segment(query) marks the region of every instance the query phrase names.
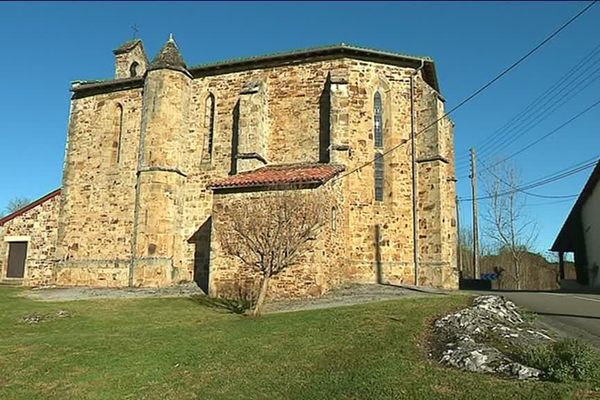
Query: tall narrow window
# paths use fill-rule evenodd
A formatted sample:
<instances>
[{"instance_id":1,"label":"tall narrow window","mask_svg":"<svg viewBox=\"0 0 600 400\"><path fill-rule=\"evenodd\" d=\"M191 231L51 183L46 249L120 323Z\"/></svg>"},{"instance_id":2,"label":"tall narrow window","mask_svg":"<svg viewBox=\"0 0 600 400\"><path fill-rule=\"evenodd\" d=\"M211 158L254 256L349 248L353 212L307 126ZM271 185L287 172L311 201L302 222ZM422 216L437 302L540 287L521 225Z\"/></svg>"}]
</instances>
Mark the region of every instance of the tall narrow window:
<instances>
[{"instance_id":1,"label":"tall narrow window","mask_svg":"<svg viewBox=\"0 0 600 400\"><path fill-rule=\"evenodd\" d=\"M215 107L215 96L211 93L206 97L205 108L205 115L204 126L206 130L207 148L206 146L207 153L207 157L209 160L212 156L212 154L214 135Z\"/></svg>"},{"instance_id":2,"label":"tall narrow window","mask_svg":"<svg viewBox=\"0 0 600 400\"><path fill-rule=\"evenodd\" d=\"M124 111L122 105L118 104L116 110L116 114L115 118L116 120L113 145L113 159L116 164L119 164L121 159L121 145L123 133Z\"/></svg>"},{"instance_id":3,"label":"tall narrow window","mask_svg":"<svg viewBox=\"0 0 600 400\"><path fill-rule=\"evenodd\" d=\"M374 96L374 139L376 148L383 148L383 110L382 97L380 91L377 91Z\"/></svg>"},{"instance_id":4,"label":"tall narrow window","mask_svg":"<svg viewBox=\"0 0 600 400\"><path fill-rule=\"evenodd\" d=\"M384 158L383 154L377 152L375 155L374 169L375 193L375 201L383 201L384 191Z\"/></svg>"},{"instance_id":5,"label":"tall narrow window","mask_svg":"<svg viewBox=\"0 0 600 400\"><path fill-rule=\"evenodd\" d=\"M331 225L332 231L336 231L337 227L337 211L335 207L332 207L331 212Z\"/></svg>"}]
</instances>

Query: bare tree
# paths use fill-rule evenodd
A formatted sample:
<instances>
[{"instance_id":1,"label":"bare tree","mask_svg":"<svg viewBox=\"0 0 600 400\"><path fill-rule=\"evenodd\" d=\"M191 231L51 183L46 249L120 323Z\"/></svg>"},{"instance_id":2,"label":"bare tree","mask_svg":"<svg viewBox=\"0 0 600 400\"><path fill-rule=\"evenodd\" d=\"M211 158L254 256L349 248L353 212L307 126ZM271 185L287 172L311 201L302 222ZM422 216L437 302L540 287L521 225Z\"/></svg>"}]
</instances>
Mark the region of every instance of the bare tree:
<instances>
[{"instance_id":1,"label":"bare tree","mask_svg":"<svg viewBox=\"0 0 600 400\"><path fill-rule=\"evenodd\" d=\"M10 200L5 208L5 212L4 213L0 213L0 217L3 215L7 215L12 213L24 207L30 203L32 201L27 198L23 197L16 197Z\"/></svg>"},{"instance_id":2,"label":"bare tree","mask_svg":"<svg viewBox=\"0 0 600 400\"><path fill-rule=\"evenodd\" d=\"M500 250L505 250L510 253L512 261L512 271L517 290L521 288L522 275L521 267L523 255L531 248L537 237L537 225L533 219L524 212L525 202L525 193L518 189L520 182L520 175L514 166L501 164L495 168L489 169L489 179L487 179L486 191L489 198L489 203L483 218L486 223L484 233L491 242Z\"/></svg>"},{"instance_id":3,"label":"bare tree","mask_svg":"<svg viewBox=\"0 0 600 400\"><path fill-rule=\"evenodd\" d=\"M250 315L260 315L267 293L270 279L288 268L297 264L302 254L309 250L325 221L326 212L329 208L328 196L320 192L306 192L302 190L276 190L266 196L232 205L224 211L224 221L231 231L220 235L220 242L225 253L238 259L246 266L262 274L262 281L257 300Z\"/></svg>"},{"instance_id":4,"label":"bare tree","mask_svg":"<svg viewBox=\"0 0 600 400\"><path fill-rule=\"evenodd\" d=\"M473 272L473 259L472 255L473 249L473 233L471 227L461 227L460 231L458 234L458 251L460 252L459 256L461 265L459 266L460 268L462 277L464 278L472 276Z\"/></svg>"}]
</instances>

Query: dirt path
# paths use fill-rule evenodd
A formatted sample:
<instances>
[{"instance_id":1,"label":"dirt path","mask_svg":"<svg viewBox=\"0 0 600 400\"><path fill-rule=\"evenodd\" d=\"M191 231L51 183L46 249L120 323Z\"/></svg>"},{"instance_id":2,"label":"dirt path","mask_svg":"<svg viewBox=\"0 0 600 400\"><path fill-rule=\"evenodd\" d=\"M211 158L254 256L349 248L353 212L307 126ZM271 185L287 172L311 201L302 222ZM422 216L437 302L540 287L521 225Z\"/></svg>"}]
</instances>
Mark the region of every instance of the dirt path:
<instances>
[{"instance_id":1,"label":"dirt path","mask_svg":"<svg viewBox=\"0 0 600 400\"><path fill-rule=\"evenodd\" d=\"M450 293L428 288L414 288L389 285L363 284L340 287L319 298L280 300L272 301L267 304L265 311L269 313L274 313L304 310L329 308L398 298L422 296L441 296ZM24 297L39 301L68 301L98 299L142 298L157 297L181 297L204 296L203 292L194 283L163 288L52 288L34 289L23 292Z\"/></svg>"},{"instance_id":2,"label":"dirt path","mask_svg":"<svg viewBox=\"0 0 600 400\"><path fill-rule=\"evenodd\" d=\"M196 284L185 284L170 287L160 288L94 288L84 287L62 288L37 288L23 292L23 296L30 299L41 301L68 301L98 299L133 298L164 297L188 297L196 295L204 295L204 293Z\"/></svg>"}]
</instances>

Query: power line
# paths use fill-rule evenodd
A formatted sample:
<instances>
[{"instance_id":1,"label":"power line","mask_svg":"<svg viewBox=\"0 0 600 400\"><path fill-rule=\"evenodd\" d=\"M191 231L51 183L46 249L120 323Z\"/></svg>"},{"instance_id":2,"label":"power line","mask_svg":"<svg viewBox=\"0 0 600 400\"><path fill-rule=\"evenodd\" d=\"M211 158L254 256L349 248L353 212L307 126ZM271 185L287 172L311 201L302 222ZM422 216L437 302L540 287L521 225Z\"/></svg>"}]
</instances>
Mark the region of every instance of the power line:
<instances>
[{"instance_id":1,"label":"power line","mask_svg":"<svg viewBox=\"0 0 600 400\"><path fill-rule=\"evenodd\" d=\"M567 94L571 93L575 90L579 88L581 83L585 83L585 86L583 87L570 97L566 97L562 96L543 111L543 114L539 114L532 120L515 131L517 133L515 137L512 137L508 135L503 135L501 140L495 144L496 155L503 149L507 148L526 133L532 129L565 104L577 94L589 86L600 78L600 74L587 81L583 80L576 86L573 87ZM464 170L467 166L464 160L457 169ZM600 72L600 66L593 72ZM586 113L590 109L585 109L581 114ZM591 108L596 107L597 103L589 107ZM579 113L575 119L579 117Z\"/></svg>"},{"instance_id":2,"label":"power line","mask_svg":"<svg viewBox=\"0 0 600 400\"><path fill-rule=\"evenodd\" d=\"M600 100L598 100L563 123L549 132L506 157L500 160L489 166L485 166L482 172L494 167L522 153L545 139L558 132L563 128L567 126L594 108L600 105ZM468 177L466 176L462 176L458 179Z\"/></svg>"},{"instance_id":3,"label":"power line","mask_svg":"<svg viewBox=\"0 0 600 400\"><path fill-rule=\"evenodd\" d=\"M553 182L560 180L590 168L596 165L599 160L596 156L591 162L587 162L584 164L580 163L566 171L562 170L549 175L548 177L543 177L520 187L516 187L500 178L496 174L491 174L513 189L498 194L498 196L502 196L512 194L516 192L522 192L525 194L536 197L547 198L570 198L579 196L577 195L557 195L559 196L541 195L527 192L527 190L546 185ZM484 196L476 198L478 200L490 199L495 196ZM473 198L468 198L466 199L461 199L461 201L473 201Z\"/></svg>"},{"instance_id":4,"label":"power line","mask_svg":"<svg viewBox=\"0 0 600 400\"><path fill-rule=\"evenodd\" d=\"M512 118L500 128L499 128L482 143L477 146L480 150L480 154L484 152L499 138L506 138L506 135L500 136L496 134L508 132L517 128L519 120L522 126L540 107L540 104L544 105L564 92L568 88L574 91L574 82L579 80L583 75L584 79L576 85L577 87L589 77L594 75L599 69L594 70L592 74L585 75L592 67L597 66L597 62L593 59L600 53L600 44L598 44L555 82L552 86L547 89L526 106L526 108ZM469 156L465 155L459 158L468 160ZM582 67L589 63L590 64L582 70ZM582 90L589 86L588 83ZM559 98L564 99L565 95ZM557 93L556 91L563 86Z\"/></svg>"},{"instance_id":5,"label":"power line","mask_svg":"<svg viewBox=\"0 0 600 400\"><path fill-rule=\"evenodd\" d=\"M598 0L594 0L580 11L563 24L541 42L491 80L481 87L439 118L414 135L409 139L405 139L397 145L382 153L378 154L377 158L384 156L390 153L405 144L410 140L414 140L419 135L445 118L463 106L477 96L515 68L541 48L596 4ZM367 162L333 179L335 181L342 179L375 162L375 157Z\"/></svg>"},{"instance_id":6,"label":"power line","mask_svg":"<svg viewBox=\"0 0 600 400\"><path fill-rule=\"evenodd\" d=\"M531 207L535 206L536 207L549 205L563 203L572 201L572 199L564 199L562 200L558 200L546 202L537 203L529 204L529 203L522 205L525 207Z\"/></svg>"},{"instance_id":7,"label":"power line","mask_svg":"<svg viewBox=\"0 0 600 400\"><path fill-rule=\"evenodd\" d=\"M488 151L493 149L497 152L508 147L519 138L539 124L568 102L578 94L595 82L600 78L600 74L599 74L588 79L584 78L564 94L562 90L556 95L557 99L547 107L539 112L540 113L528 122L517 128L513 132L513 136L505 135L497 136L501 139L488 148ZM600 71L600 65L594 72L594 74ZM545 104L549 104L548 100Z\"/></svg>"}]
</instances>

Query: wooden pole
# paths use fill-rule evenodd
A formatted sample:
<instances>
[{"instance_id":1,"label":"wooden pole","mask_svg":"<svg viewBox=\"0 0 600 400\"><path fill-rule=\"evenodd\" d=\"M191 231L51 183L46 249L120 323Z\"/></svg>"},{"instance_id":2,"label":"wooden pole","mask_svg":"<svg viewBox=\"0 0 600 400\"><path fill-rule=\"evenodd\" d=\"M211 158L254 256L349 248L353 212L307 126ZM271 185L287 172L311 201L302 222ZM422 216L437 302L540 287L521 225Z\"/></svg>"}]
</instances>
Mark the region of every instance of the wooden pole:
<instances>
[{"instance_id":1,"label":"wooden pole","mask_svg":"<svg viewBox=\"0 0 600 400\"><path fill-rule=\"evenodd\" d=\"M463 279L462 262L462 256L461 252L462 246L460 232L460 208L459 199L456 195L456 217L457 223L456 221L457 231L457 267L459 275L459 279Z\"/></svg>"},{"instance_id":2,"label":"wooden pole","mask_svg":"<svg viewBox=\"0 0 600 400\"><path fill-rule=\"evenodd\" d=\"M471 177L472 195L473 219L473 267L474 279L478 279L480 271L479 266L479 241L478 218L478 200L477 181L476 158L476 153L475 148L470 148L471 158L471 172L470 179Z\"/></svg>"},{"instance_id":3,"label":"wooden pole","mask_svg":"<svg viewBox=\"0 0 600 400\"><path fill-rule=\"evenodd\" d=\"M561 280L565 279L564 259L564 252L560 251L559 254L559 276Z\"/></svg>"}]
</instances>

